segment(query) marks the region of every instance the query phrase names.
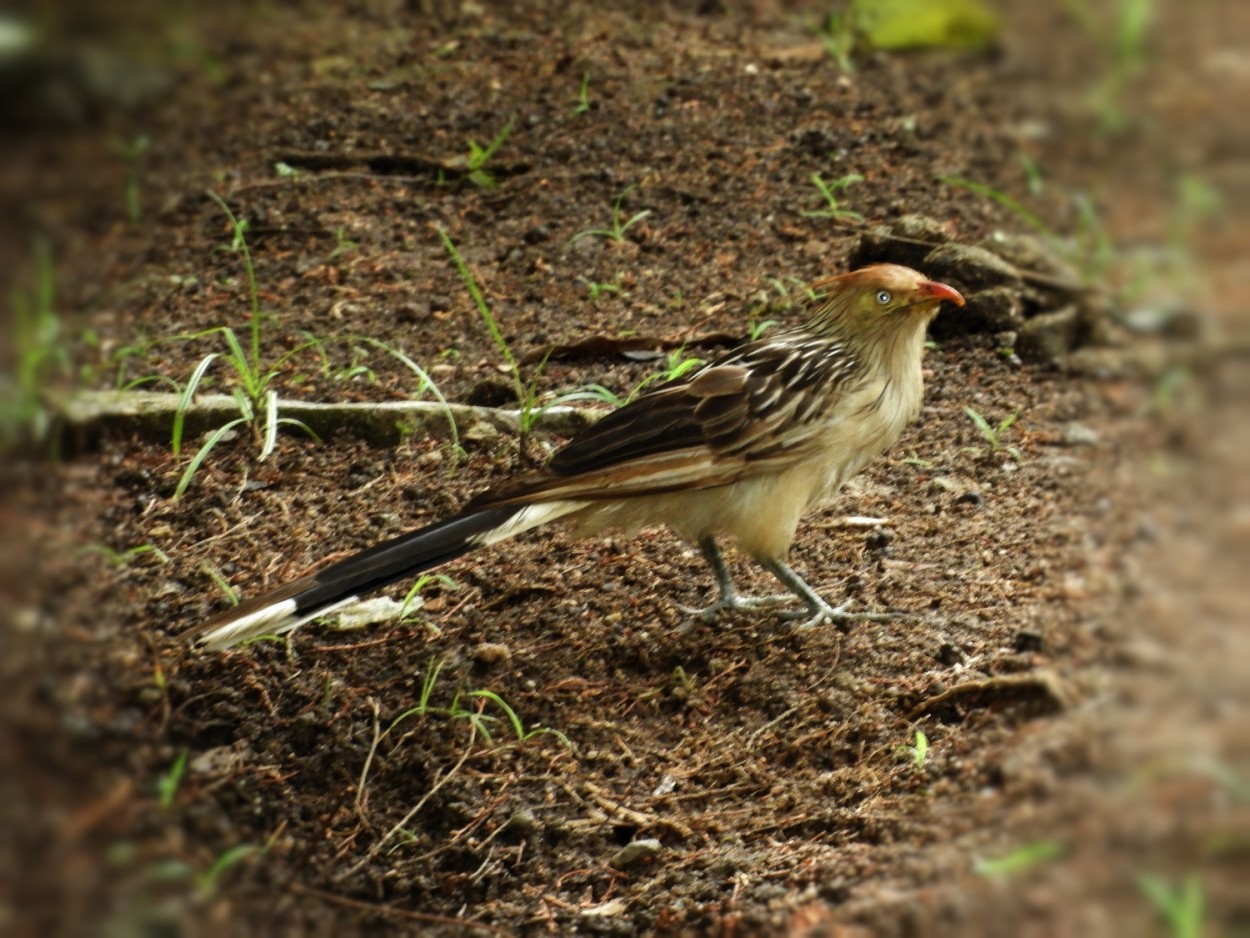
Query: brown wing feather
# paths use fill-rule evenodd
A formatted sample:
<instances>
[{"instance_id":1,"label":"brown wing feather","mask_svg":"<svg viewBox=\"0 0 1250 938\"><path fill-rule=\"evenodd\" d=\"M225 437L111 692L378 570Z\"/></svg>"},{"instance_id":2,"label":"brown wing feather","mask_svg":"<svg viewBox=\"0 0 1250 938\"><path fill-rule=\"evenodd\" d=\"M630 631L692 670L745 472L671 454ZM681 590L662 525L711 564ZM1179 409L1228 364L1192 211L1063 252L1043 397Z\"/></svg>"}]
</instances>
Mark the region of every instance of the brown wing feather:
<instances>
[{"instance_id":1,"label":"brown wing feather","mask_svg":"<svg viewBox=\"0 0 1250 938\"><path fill-rule=\"evenodd\" d=\"M614 498L724 485L750 475L779 470L820 443L817 417L831 407L858 371L854 358L838 343L795 334L752 344L685 377L661 386L603 418L554 454L547 467L477 496L471 505L478 507L537 500Z\"/></svg>"}]
</instances>

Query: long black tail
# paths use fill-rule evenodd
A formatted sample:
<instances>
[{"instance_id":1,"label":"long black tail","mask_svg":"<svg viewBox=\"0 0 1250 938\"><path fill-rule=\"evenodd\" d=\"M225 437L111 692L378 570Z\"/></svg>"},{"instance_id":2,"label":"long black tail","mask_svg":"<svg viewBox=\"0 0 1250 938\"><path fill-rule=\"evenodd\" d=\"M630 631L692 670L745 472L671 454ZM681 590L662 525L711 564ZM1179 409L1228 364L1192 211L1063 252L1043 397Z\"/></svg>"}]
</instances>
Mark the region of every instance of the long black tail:
<instances>
[{"instance_id":1,"label":"long black tail","mask_svg":"<svg viewBox=\"0 0 1250 938\"><path fill-rule=\"evenodd\" d=\"M197 629L199 643L212 650L225 649L261 635L280 634L353 601L363 595L441 565L486 543L501 539L533 525L516 523L527 511L526 506L508 506L471 511L383 542L261 596L254 597L212 618Z\"/></svg>"}]
</instances>

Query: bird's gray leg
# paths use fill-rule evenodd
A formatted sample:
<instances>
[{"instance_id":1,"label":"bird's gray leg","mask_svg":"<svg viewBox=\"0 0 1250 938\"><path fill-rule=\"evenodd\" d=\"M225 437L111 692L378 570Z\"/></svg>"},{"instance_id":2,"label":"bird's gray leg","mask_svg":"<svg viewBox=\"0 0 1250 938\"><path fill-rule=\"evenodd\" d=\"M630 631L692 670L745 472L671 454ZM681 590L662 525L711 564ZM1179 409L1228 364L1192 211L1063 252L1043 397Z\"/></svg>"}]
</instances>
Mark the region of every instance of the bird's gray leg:
<instances>
[{"instance_id":1,"label":"bird's gray leg","mask_svg":"<svg viewBox=\"0 0 1250 938\"><path fill-rule=\"evenodd\" d=\"M840 625L854 621L889 621L896 617L891 614L846 612L847 603L837 607L832 606L818 594L794 570L781 560L768 558L757 558L758 562L768 570L797 597L808 606L805 612L781 613L786 618L801 618L805 615L809 616L799 628L811 628L825 621Z\"/></svg>"},{"instance_id":2,"label":"bird's gray leg","mask_svg":"<svg viewBox=\"0 0 1250 938\"><path fill-rule=\"evenodd\" d=\"M713 536L706 535L699 539L698 545L714 574L719 592L719 598L715 603L700 609L691 608L678 604L678 608L705 621L713 621L725 610L754 610L794 601L794 596L788 594L760 597L745 597L739 594L734 586L729 568Z\"/></svg>"}]
</instances>

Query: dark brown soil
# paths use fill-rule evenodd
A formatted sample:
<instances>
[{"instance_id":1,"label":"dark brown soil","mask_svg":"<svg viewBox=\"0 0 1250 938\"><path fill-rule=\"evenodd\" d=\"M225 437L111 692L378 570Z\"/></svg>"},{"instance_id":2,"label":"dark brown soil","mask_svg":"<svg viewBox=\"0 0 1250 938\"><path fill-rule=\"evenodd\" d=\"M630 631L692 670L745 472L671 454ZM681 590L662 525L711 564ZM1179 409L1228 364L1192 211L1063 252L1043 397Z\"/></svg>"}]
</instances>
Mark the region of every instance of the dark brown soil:
<instances>
[{"instance_id":1,"label":"dark brown soil","mask_svg":"<svg viewBox=\"0 0 1250 938\"><path fill-rule=\"evenodd\" d=\"M458 459L446 440L413 438L394 448L286 435L264 463L247 431L213 449L184 499L171 498L189 455L135 435L63 442L59 457L10 460L4 502L5 849L0 854L0 925L28 934L356 933L1095 934L1169 933L1141 881L1200 882L1210 933L1250 930L1245 562L1250 520L1245 418L1250 382L1236 357L1143 380L1084 381L1015 364L992 335L936 343L923 413L899 446L849 487L841 505L804 523L792 559L828 597L899 615L892 623L803 631L766 616L693 624L676 606L705 603L713 587L698 553L664 532L580 543L546 532L453 563L409 621L345 633L320 625L223 655L198 652L181 634L224 603L216 576L249 595L333 556L438 517L519 465L517 440L479 433ZM421 384L396 358L352 337L370 336L422 364L448 398L496 406L516 403L503 362L437 236L444 229L460 248L517 355L594 336L645 335L670 348L700 335L744 336L753 320L801 317L802 283L845 268L859 225L803 214L824 207L809 177L863 176L844 202L871 222L915 212L940 220L964 243L1025 225L1005 208L935 177L968 177L1026 197L1025 151L1048 178L1030 206L1060 231L1077 230L1072 191L1090 192L1113 239L1137 247L1168 242L1176 173L1202 174L1232 197L1246 192L1237 129L1209 120L1233 39L1175 10L1160 10L1148 70L1128 88L1129 128L1107 137L1081 103L1105 64L1072 20L1025 3L1005 11L1001 47L991 53L872 54L844 76L812 37L819 14L800 6L620 2L607 9L479 2L448 24L416 2L275 5L158 25L184 41L153 51L124 29L118 47L156 62L157 87L139 108L53 129L25 127L4 154L5 203L20 222L3 243L19 284L30 284L29 230L50 238L65 339L79 384L100 388L158 376L182 382L223 337L172 338L228 325L245 338L250 316L243 266L211 187L246 221L265 321L261 338L282 395L313 400L403 400ZM1183 233L1210 265L1187 271L1214 289L1184 302L1235 333L1248 292L1229 264L1249 242L1228 220ZM551 359L536 384L544 394L599 383L623 396L665 361L585 354ZM494 188L466 179L460 159L512 123L511 134L487 165ZM993 451L963 409L1016 420ZM619 242L577 234L610 225L619 198L623 220L648 212ZM151 147L128 161L112 145L144 134ZM741 584L767 591L767 576L738 562ZM232 386L221 359L204 387ZM428 713L415 712L436 666ZM141 214L127 219L128 178Z\"/></svg>"}]
</instances>

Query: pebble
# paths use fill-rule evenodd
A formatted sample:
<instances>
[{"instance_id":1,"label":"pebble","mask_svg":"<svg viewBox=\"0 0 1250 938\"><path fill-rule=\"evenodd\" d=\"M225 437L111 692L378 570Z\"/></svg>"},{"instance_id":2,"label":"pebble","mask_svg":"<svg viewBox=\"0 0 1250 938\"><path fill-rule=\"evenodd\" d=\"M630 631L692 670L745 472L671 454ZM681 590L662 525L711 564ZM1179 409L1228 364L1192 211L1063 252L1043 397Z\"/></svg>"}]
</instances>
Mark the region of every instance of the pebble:
<instances>
[{"instance_id":1,"label":"pebble","mask_svg":"<svg viewBox=\"0 0 1250 938\"><path fill-rule=\"evenodd\" d=\"M509 662L513 656L507 644L490 642L482 642L475 646L472 653L474 660L480 664L487 665L496 665Z\"/></svg>"},{"instance_id":2,"label":"pebble","mask_svg":"<svg viewBox=\"0 0 1250 938\"><path fill-rule=\"evenodd\" d=\"M1096 432L1083 424L1075 423L1070 423L1063 426L1061 433L1061 438L1064 445L1071 446L1094 446L1098 441L1098 436Z\"/></svg>"},{"instance_id":3,"label":"pebble","mask_svg":"<svg viewBox=\"0 0 1250 938\"><path fill-rule=\"evenodd\" d=\"M1064 361L1075 345L1079 314L1077 306L1068 306L1056 311L1042 314L1027 320L1020 330L1016 347L1017 354L1026 362L1055 365Z\"/></svg>"},{"instance_id":4,"label":"pebble","mask_svg":"<svg viewBox=\"0 0 1250 938\"><path fill-rule=\"evenodd\" d=\"M633 841L614 854L609 861L609 866L618 869L623 869L644 862L653 861L662 852L662 846L659 840L654 838L648 838Z\"/></svg>"}]
</instances>

